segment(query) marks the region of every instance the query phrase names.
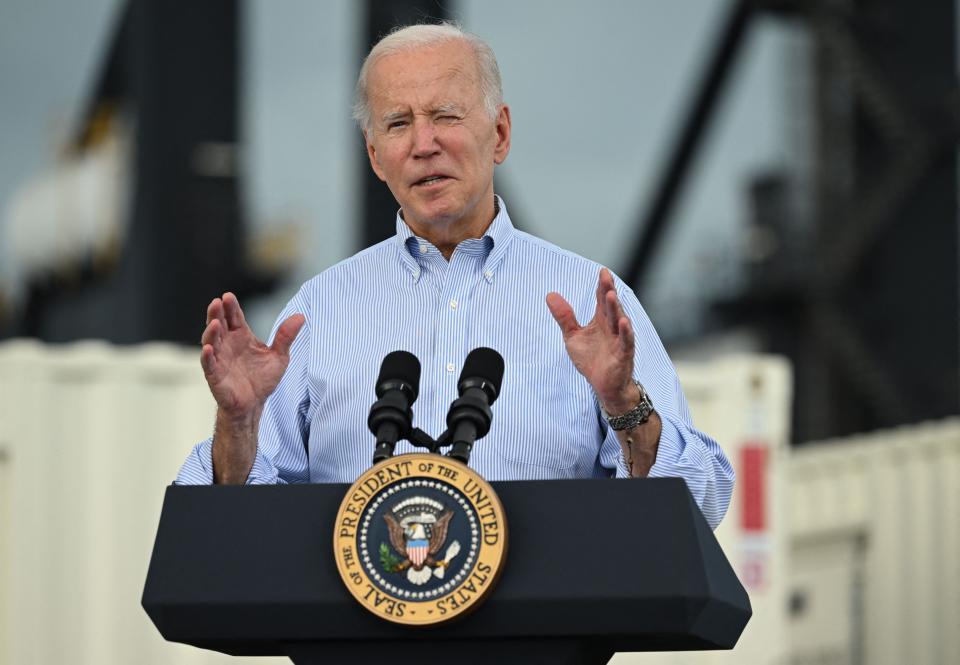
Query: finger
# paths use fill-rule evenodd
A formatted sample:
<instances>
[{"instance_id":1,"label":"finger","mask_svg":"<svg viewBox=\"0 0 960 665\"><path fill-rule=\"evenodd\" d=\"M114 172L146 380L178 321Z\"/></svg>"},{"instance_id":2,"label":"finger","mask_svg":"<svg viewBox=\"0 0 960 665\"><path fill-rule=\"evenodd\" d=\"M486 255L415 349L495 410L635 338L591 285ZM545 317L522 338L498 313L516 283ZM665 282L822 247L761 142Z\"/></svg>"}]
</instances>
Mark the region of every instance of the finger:
<instances>
[{"instance_id":1,"label":"finger","mask_svg":"<svg viewBox=\"0 0 960 665\"><path fill-rule=\"evenodd\" d=\"M215 298L208 304L206 323L209 324L212 320L222 318L223 316L223 304L221 298Z\"/></svg>"},{"instance_id":2,"label":"finger","mask_svg":"<svg viewBox=\"0 0 960 665\"><path fill-rule=\"evenodd\" d=\"M217 298L211 302L211 306L208 307L208 315L211 315L219 321L221 326L221 332L227 330L227 324L224 303L222 298Z\"/></svg>"},{"instance_id":3,"label":"finger","mask_svg":"<svg viewBox=\"0 0 960 665\"><path fill-rule=\"evenodd\" d=\"M599 279L606 289L615 289L615 285L612 274L606 267L601 267L599 275Z\"/></svg>"},{"instance_id":4,"label":"finger","mask_svg":"<svg viewBox=\"0 0 960 665\"><path fill-rule=\"evenodd\" d=\"M598 279L596 290L596 299L597 303L596 314L602 315L605 307L605 302L607 289L606 289L603 277L603 269L601 269Z\"/></svg>"},{"instance_id":5,"label":"finger","mask_svg":"<svg viewBox=\"0 0 960 665\"><path fill-rule=\"evenodd\" d=\"M553 317L556 321L561 330L564 337L579 330L580 328L575 315L569 303L558 293L552 292L547 294L546 301L548 307Z\"/></svg>"},{"instance_id":6,"label":"finger","mask_svg":"<svg viewBox=\"0 0 960 665\"><path fill-rule=\"evenodd\" d=\"M618 335L619 320L625 315L620 305L618 297L615 291L608 291L606 295L604 311L604 317L607 324L607 328L612 335Z\"/></svg>"},{"instance_id":7,"label":"finger","mask_svg":"<svg viewBox=\"0 0 960 665\"><path fill-rule=\"evenodd\" d=\"M605 324L605 329L611 334L616 335L617 331L617 324L619 316L616 314L615 309L611 309L609 302L610 294L616 299L616 291L612 276L606 268L601 268L599 274L597 288L597 313L601 315Z\"/></svg>"},{"instance_id":8,"label":"finger","mask_svg":"<svg viewBox=\"0 0 960 665\"><path fill-rule=\"evenodd\" d=\"M215 318L209 322L202 335L201 340L201 345L210 345L214 347L214 352L219 345L222 338L222 325L219 319Z\"/></svg>"},{"instance_id":9,"label":"finger","mask_svg":"<svg viewBox=\"0 0 960 665\"><path fill-rule=\"evenodd\" d=\"M223 304L227 326L227 330L234 330L242 328L246 326L245 319L242 310L236 297L232 292L226 292L223 297Z\"/></svg>"},{"instance_id":10,"label":"finger","mask_svg":"<svg viewBox=\"0 0 960 665\"><path fill-rule=\"evenodd\" d=\"M605 295L606 291L603 278L603 269L601 269L598 279L596 290L596 297L598 305L602 305L605 300Z\"/></svg>"},{"instance_id":11,"label":"finger","mask_svg":"<svg viewBox=\"0 0 960 665\"><path fill-rule=\"evenodd\" d=\"M629 318L625 316L620 317L618 327L620 351L624 358L634 359L635 351L635 338Z\"/></svg>"},{"instance_id":12,"label":"finger","mask_svg":"<svg viewBox=\"0 0 960 665\"><path fill-rule=\"evenodd\" d=\"M217 367L217 363L214 351L213 346L209 344L205 344L201 350L201 357L200 359L202 368L206 377L212 377L216 371Z\"/></svg>"},{"instance_id":13,"label":"finger","mask_svg":"<svg viewBox=\"0 0 960 665\"><path fill-rule=\"evenodd\" d=\"M305 322L305 318L303 314L297 313L286 319L278 328L271 348L284 356L288 355L291 346Z\"/></svg>"},{"instance_id":14,"label":"finger","mask_svg":"<svg viewBox=\"0 0 960 665\"><path fill-rule=\"evenodd\" d=\"M612 274L606 267L600 269L598 281L598 289L602 290L605 293L611 291L616 291L616 286Z\"/></svg>"}]
</instances>

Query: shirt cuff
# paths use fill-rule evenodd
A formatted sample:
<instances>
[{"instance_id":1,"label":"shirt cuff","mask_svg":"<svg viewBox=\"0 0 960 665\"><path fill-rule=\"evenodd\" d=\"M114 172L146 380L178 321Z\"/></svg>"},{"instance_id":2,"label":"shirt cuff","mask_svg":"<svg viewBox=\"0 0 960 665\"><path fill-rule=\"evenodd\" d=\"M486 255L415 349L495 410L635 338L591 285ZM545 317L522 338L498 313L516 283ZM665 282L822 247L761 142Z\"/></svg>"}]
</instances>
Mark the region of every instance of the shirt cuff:
<instances>
[{"instance_id":1,"label":"shirt cuff","mask_svg":"<svg viewBox=\"0 0 960 665\"><path fill-rule=\"evenodd\" d=\"M208 438L196 445L182 466L173 485L213 485L212 438ZM255 457L254 462L245 484L250 485L279 484L278 472L274 466L258 448Z\"/></svg>"},{"instance_id":2,"label":"shirt cuff","mask_svg":"<svg viewBox=\"0 0 960 665\"><path fill-rule=\"evenodd\" d=\"M661 432L655 462L648 473L648 477L682 477L686 478L687 460L681 460L686 447L684 440L676 424L658 412L661 419ZM606 434L616 446L617 453L615 478L631 478L630 473L615 431L610 428Z\"/></svg>"},{"instance_id":3,"label":"shirt cuff","mask_svg":"<svg viewBox=\"0 0 960 665\"><path fill-rule=\"evenodd\" d=\"M684 478L697 504L702 506L704 497L704 470L712 467L712 460L705 458L709 455L702 445L688 445L679 426L667 417L661 415L662 429L655 463L648 473L648 477L680 477Z\"/></svg>"},{"instance_id":4,"label":"shirt cuff","mask_svg":"<svg viewBox=\"0 0 960 665\"><path fill-rule=\"evenodd\" d=\"M733 481L733 470L728 463L722 464L717 458L712 448L719 450L718 444L684 423L675 421L668 416L661 414L662 430L655 462L647 477L679 477L684 479L691 494L710 526L715 529L726 511L732 493Z\"/></svg>"}]
</instances>

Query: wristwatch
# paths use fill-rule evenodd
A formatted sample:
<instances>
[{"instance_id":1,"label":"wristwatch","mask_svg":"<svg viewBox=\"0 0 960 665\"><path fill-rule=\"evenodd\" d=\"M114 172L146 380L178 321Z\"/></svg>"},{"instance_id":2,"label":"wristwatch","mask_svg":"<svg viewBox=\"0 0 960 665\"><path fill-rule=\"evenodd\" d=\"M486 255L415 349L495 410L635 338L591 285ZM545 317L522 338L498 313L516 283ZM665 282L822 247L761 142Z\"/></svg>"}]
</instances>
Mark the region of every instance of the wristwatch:
<instances>
[{"instance_id":1,"label":"wristwatch","mask_svg":"<svg viewBox=\"0 0 960 665\"><path fill-rule=\"evenodd\" d=\"M640 400L636 407L624 414L615 416L611 416L601 406L601 412L609 427L616 431L620 431L630 429L646 423L654 409L651 399L640 382L634 379L633 382L638 388L640 395Z\"/></svg>"}]
</instances>

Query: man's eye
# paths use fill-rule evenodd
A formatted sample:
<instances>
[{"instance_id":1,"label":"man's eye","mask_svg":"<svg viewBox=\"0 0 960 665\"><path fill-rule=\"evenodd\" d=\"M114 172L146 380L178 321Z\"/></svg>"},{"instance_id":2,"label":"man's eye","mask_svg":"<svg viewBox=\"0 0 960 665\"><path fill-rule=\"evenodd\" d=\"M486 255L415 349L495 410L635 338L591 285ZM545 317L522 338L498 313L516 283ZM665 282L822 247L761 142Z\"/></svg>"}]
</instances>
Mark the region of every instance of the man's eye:
<instances>
[{"instance_id":1,"label":"man's eye","mask_svg":"<svg viewBox=\"0 0 960 665\"><path fill-rule=\"evenodd\" d=\"M406 125L406 121L394 121L388 124L388 129L392 130L395 129L400 128Z\"/></svg>"}]
</instances>

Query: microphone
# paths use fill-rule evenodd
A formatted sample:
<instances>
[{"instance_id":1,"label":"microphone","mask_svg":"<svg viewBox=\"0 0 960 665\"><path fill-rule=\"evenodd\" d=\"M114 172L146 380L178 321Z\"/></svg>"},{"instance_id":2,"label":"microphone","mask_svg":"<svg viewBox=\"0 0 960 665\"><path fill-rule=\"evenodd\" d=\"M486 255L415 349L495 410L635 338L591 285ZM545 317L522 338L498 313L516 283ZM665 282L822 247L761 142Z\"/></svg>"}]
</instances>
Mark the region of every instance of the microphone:
<instances>
[{"instance_id":1,"label":"microphone","mask_svg":"<svg viewBox=\"0 0 960 665\"><path fill-rule=\"evenodd\" d=\"M458 392L460 397L452 403L447 419L448 430L452 444L449 456L467 464L475 441L488 433L492 418L491 406L498 397L504 371L504 359L498 352L489 348L481 347L475 349L468 354L458 381Z\"/></svg>"},{"instance_id":2,"label":"microphone","mask_svg":"<svg viewBox=\"0 0 960 665\"><path fill-rule=\"evenodd\" d=\"M376 438L376 445L373 457L374 464L391 457L397 441L410 435L413 416L411 407L418 395L421 367L417 358L411 353L404 351L395 351L388 354L382 362L375 389L378 399L371 408L367 423L369 428Z\"/></svg>"}]
</instances>

